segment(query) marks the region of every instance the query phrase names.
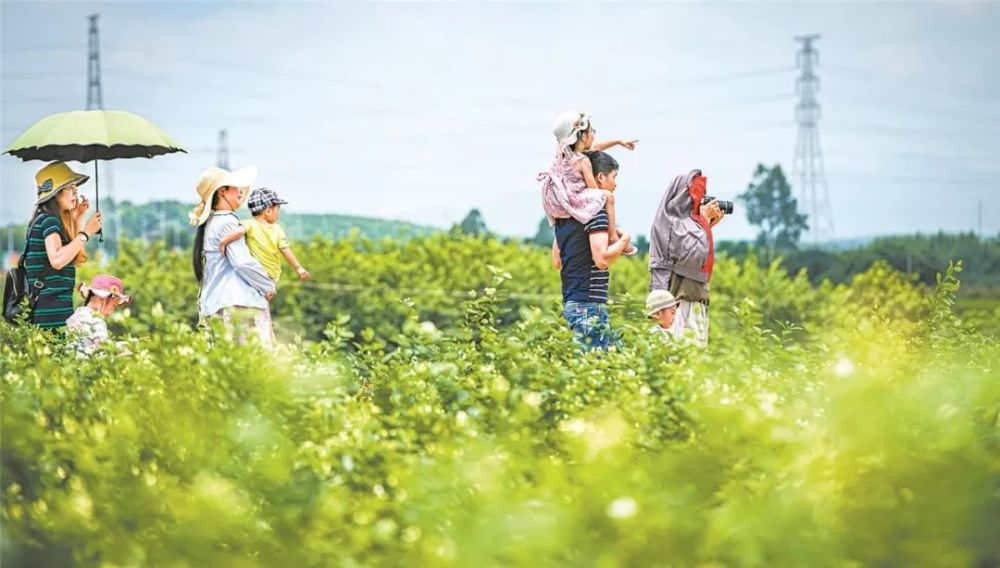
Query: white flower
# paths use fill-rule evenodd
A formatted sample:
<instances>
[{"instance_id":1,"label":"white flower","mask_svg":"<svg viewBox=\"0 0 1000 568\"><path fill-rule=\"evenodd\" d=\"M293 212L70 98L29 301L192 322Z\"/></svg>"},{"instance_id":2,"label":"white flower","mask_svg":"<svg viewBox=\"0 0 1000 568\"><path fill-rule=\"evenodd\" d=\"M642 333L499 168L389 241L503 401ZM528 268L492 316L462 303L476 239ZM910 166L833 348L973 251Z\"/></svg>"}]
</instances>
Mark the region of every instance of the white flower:
<instances>
[{"instance_id":1,"label":"white flower","mask_svg":"<svg viewBox=\"0 0 1000 568\"><path fill-rule=\"evenodd\" d=\"M396 531L397 527L396 523L392 519L384 518L375 523L375 529L382 537L391 537Z\"/></svg>"},{"instance_id":2,"label":"white flower","mask_svg":"<svg viewBox=\"0 0 1000 568\"><path fill-rule=\"evenodd\" d=\"M625 519L635 516L638 511L638 506L635 500L630 497L619 497L610 503L607 510L608 516L618 519Z\"/></svg>"},{"instance_id":3,"label":"white flower","mask_svg":"<svg viewBox=\"0 0 1000 568\"><path fill-rule=\"evenodd\" d=\"M559 428L561 431L576 435L582 435L587 429L587 423L582 420L574 418L560 423Z\"/></svg>"},{"instance_id":4,"label":"white flower","mask_svg":"<svg viewBox=\"0 0 1000 568\"><path fill-rule=\"evenodd\" d=\"M505 378L501 376L495 376L492 382L493 390L503 393L509 391L511 385L509 381Z\"/></svg>"},{"instance_id":5,"label":"white flower","mask_svg":"<svg viewBox=\"0 0 1000 568\"><path fill-rule=\"evenodd\" d=\"M763 413L769 416L773 416L775 413L775 404L778 402L779 398L777 394L769 392L763 392L758 395L759 407Z\"/></svg>"},{"instance_id":6,"label":"white flower","mask_svg":"<svg viewBox=\"0 0 1000 568\"><path fill-rule=\"evenodd\" d=\"M844 356L840 356L834 365L833 371L836 376L841 377L845 377L853 374L855 370L855 366L852 361Z\"/></svg>"}]
</instances>

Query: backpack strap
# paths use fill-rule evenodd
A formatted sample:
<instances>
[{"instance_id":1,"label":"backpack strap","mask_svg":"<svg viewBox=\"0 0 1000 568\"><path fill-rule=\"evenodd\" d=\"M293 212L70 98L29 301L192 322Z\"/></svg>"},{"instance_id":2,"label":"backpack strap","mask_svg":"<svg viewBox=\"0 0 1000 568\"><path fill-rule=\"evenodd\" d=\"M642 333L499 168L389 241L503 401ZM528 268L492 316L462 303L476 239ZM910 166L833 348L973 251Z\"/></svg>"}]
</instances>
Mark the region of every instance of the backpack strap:
<instances>
[{"instance_id":1,"label":"backpack strap","mask_svg":"<svg viewBox=\"0 0 1000 568\"><path fill-rule=\"evenodd\" d=\"M42 213L37 211L27 225L26 230L24 248L18 260L18 267L22 269L24 268L24 263L28 252L30 236L32 230L38 218Z\"/></svg>"},{"instance_id":2,"label":"backpack strap","mask_svg":"<svg viewBox=\"0 0 1000 568\"><path fill-rule=\"evenodd\" d=\"M41 216L46 213L38 210L30 222L26 231L24 250L18 262L18 267L25 271L25 277L27 274L24 265L28 251L31 232ZM46 257L46 261L42 269L42 273L39 278L35 283L34 288L39 292L44 286L44 281L46 277L58 274L59 271L53 268ZM44 242L43 247L44 250Z\"/></svg>"}]
</instances>

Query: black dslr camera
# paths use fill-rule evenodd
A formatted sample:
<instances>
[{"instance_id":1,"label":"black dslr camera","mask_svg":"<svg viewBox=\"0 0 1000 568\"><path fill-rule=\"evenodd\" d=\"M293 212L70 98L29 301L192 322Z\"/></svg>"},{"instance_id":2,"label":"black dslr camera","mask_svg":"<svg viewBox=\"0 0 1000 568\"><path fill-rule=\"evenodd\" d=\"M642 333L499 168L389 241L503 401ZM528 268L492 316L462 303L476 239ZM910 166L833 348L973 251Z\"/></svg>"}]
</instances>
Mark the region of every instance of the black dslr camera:
<instances>
[{"instance_id":1,"label":"black dslr camera","mask_svg":"<svg viewBox=\"0 0 1000 568\"><path fill-rule=\"evenodd\" d=\"M719 200L718 203L721 211L726 214L732 214L734 210L734 202L731 201ZM702 206L706 205L717 198L710 196L706 195L703 199L701 203Z\"/></svg>"}]
</instances>

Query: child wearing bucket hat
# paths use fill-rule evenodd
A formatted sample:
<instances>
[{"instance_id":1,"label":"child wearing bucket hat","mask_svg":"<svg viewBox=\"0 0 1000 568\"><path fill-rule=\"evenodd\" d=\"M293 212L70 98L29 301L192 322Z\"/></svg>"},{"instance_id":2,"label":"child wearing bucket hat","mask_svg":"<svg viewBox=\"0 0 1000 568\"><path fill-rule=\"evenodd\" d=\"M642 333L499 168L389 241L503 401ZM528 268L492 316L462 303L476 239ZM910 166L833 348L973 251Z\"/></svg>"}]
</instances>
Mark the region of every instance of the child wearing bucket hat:
<instances>
[{"instance_id":1,"label":"child wearing bucket hat","mask_svg":"<svg viewBox=\"0 0 1000 568\"><path fill-rule=\"evenodd\" d=\"M637 141L620 139L598 142L593 138L596 132L587 113L575 111L567 111L558 118L553 133L557 141L557 152L550 170L539 174L537 179L542 182L543 208L550 224L554 227L557 219L573 218L582 223L587 223L603 210L607 210L609 229L609 244L617 242L620 232L616 227L614 197L612 192L600 189L590 160L584 153L590 151L603 151L617 145L633 150ZM639 251L630 243L622 254L633 255Z\"/></svg>"},{"instance_id":2,"label":"child wearing bucket hat","mask_svg":"<svg viewBox=\"0 0 1000 568\"><path fill-rule=\"evenodd\" d=\"M280 214L280 206L289 203L279 197L275 191L265 186L253 190L249 196L248 205L253 218L244 222L220 241L220 251L224 255L227 245L245 236L251 255L259 261L273 281L277 283L282 275L282 257L296 270L301 280L309 280L310 274L297 259L290 247L286 234L278 221Z\"/></svg>"},{"instance_id":3,"label":"child wearing bucket hat","mask_svg":"<svg viewBox=\"0 0 1000 568\"><path fill-rule=\"evenodd\" d=\"M84 299L84 305L80 306L67 321L67 333L72 341L71 346L83 353L88 354L93 352L103 343L110 338L105 318L111 315L117 307L131 303L131 298L124 294L124 285L120 279L111 275L96 275L89 284L83 283L79 286L79 293Z\"/></svg>"},{"instance_id":4,"label":"child wearing bucket hat","mask_svg":"<svg viewBox=\"0 0 1000 568\"><path fill-rule=\"evenodd\" d=\"M655 321L654 325L650 328L650 333L656 334L660 334L664 342L667 342L677 334L674 328L674 321L677 308L679 302L669 291L663 290L653 290L648 295L646 301L646 315Z\"/></svg>"}]
</instances>

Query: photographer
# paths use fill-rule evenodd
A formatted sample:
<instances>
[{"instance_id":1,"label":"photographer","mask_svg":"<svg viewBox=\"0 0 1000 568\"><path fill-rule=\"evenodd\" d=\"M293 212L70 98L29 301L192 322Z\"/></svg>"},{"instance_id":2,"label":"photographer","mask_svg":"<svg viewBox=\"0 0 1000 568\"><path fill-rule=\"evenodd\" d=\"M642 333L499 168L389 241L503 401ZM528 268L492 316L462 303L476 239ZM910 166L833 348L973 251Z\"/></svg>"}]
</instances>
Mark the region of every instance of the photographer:
<instances>
[{"instance_id":1,"label":"photographer","mask_svg":"<svg viewBox=\"0 0 1000 568\"><path fill-rule=\"evenodd\" d=\"M663 197L654 218L650 233L650 290L667 290L679 301L671 332L675 336L691 335L693 340L702 347L707 346L709 327L709 283L714 262L714 245L712 228L725 216L718 200L710 197L706 203L707 180L700 170L692 170L689 174L677 176ZM732 212L732 203L724 202L728 212Z\"/></svg>"}]
</instances>

